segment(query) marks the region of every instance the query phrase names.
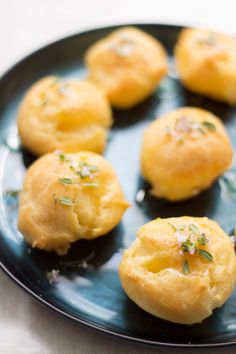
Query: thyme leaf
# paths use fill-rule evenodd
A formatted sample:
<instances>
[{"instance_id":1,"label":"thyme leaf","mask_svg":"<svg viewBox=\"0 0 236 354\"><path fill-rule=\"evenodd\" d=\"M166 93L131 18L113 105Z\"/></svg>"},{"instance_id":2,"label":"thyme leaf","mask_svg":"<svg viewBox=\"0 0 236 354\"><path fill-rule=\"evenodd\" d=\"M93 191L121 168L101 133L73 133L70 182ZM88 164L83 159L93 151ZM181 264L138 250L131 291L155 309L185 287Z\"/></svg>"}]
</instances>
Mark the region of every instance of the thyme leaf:
<instances>
[{"instance_id":1,"label":"thyme leaf","mask_svg":"<svg viewBox=\"0 0 236 354\"><path fill-rule=\"evenodd\" d=\"M197 242L199 245L206 245L208 243L208 239L207 239L205 234L203 233L198 237Z\"/></svg>"},{"instance_id":2,"label":"thyme leaf","mask_svg":"<svg viewBox=\"0 0 236 354\"><path fill-rule=\"evenodd\" d=\"M71 178L64 177L66 178L59 178L58 180L61 184L68 185L73 184L73 182Z\"/></svg>"},{"instance_id":3,"label":"thyme leaf","mask_svg":"<svg viewBox=\"0 0 236 354\"><path fill-rule=\"evenodd\" d=\"M203 121L202 124L204 127L211 131L216 131L216 126L211 122L207 121Z\"/></svg>"},{"instance_id":4,"label":"thyme leaf","mask_svg":"<svg viewBox=\"0 0 236 354\"><path fill-rule=\"evenodd\" d=\"M176 233L177 230L171 223L167 222L167 223Z\"/></svg>"},{"instance_id":5,"label":"thyme leaf","mask_svg":"<svg viewBox=\"0 0 236 354\"><path fill-rule=\"evenodd\" d=\"M179 231L183 231L186 227L186 225L182 224L178 226L177 230Z\"/></svg>"},{"instance_id":6,"label":"thyme leaf","mask_svg":"<svg viewBox=\"0 0 236 354\"><path fill-rule=\"evenodd\" d=\"M190 273L190 268L188 260L185 259L184 263L183 264L183 273L186 275Z\"/></svg>"},{"instance_id":7,"label":"thyme leaf","mask_svg":"<svg viewBox=\"0 0 236 354\"><path fill-rule=\"evenodd\" d=\"M182 242L181 247L182 251L185 253L193 254L196 253L196 247L195 243L193 243L189 238L184 242Z\"/></svg>"},{"instance_id":8,"label":"thyme leaf","mask_svg":"<svg viewBox=\"0 0 236 354\"><path fill-rule=\"evenodd\" d=\"M63 205L68 206L73 206L77 204L71 199L72 198L66 196L60 197L58 197L54 195L55 205L58 202Z\"/></svg>"},{"instance_id":9,"label":"thyme leaf","mask_svg":"<svg viewBox=\"0 0 236 354\"><path fill-rule=\"evenodd\" d=\"M199 248L199 246L205 246L209 241L206 236L205 233L201 232L200 231L196 225L192 223L191 225L191 222L186 230L186 225L182 225L182 229L183 233L182 234L178 227L175 233L180 249L180 254L183 255L185 254L183 253L187 253L191 255L198 255L204 258L210 262L214 261L213 260L213 257L211 253L205 250L206 249ZM189 263L186 259L183 264L183 270L184 274L188 274L190 271ZM187 229L188 230L188 234L186 236L186 234Z\"/></svg>"},{"instance_id":10,"label":"thyme leaf","mask_svg":"<svg viewBox=\"0 0 236 354\"><path fill-rule=\"evenodd\" d=\"M70 161L64 153L60 153L59 156L60 161L62 162L66 162Z\"/></svg>"},{"instance_id":11,"label":"thyme leaf","mask_svg":"<svg viewBox=\"0 0 236 354\"><path fill-rule=\"evenodd\" d=\"M199 255L201 255L203 257L207 260L211 262L213 261L213 256L207 251L202 249L198 249L197 251Z\"/></svg>"}]
</instances>

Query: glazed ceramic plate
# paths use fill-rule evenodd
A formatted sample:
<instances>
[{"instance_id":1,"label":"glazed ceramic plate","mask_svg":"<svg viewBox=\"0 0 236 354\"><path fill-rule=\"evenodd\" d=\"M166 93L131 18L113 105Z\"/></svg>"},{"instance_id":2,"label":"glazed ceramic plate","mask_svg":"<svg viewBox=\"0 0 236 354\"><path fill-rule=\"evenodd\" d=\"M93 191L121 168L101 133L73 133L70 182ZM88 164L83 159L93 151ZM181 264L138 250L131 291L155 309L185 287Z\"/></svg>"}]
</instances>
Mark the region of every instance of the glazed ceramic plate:
<instances>
[{"instance_id":1,"label":"glazed ceramic plate","mask_svg":"<svg viewBox=\"0 0 236 354\"><path fill-rule=\"evenodd\" d=\"M109 234L93 241L79 241L73 245L68 255L63 257L30 248L24 241L22 236L17 230L18 196L26 169L36 158L20 147L16 126L17 109L25 91L34 81L45 75L54 74L67 78L82 78L86 76L86 70L83 63L83 56L87 48L94 42L108 34L114 27L98 29L75 35L61 40L37 51L20 62L2 77L0 84L0 230L0 260L2 269L18 284L42 303L61 314L79 323L102 332L133 341L157 345L174 346L216 346L236 343L236 291L223 307L215 311L212 316L200 324L192 326L177 325L154 317L146 313L128 299L121 287L117 271L123 250L131 244L139 227L153 218L187 215L198 216L207 216L219 222L225 231L230 234L236 223L236 170L235 166L210 189L199 196L188 201L172 204L162 200L156 200L148 194L149 186L140 178L139 163L139 153L143 130L156 117L180 106L198 106L209 110L220 116L226 125L233 143L236 148L236 113L234 108L209 100L186 91L179 82L173 64L172 51L181 27L165 25L138 25L142 29L162 41L169 54L169 73L153 96L133 109L125 111L114 111L114 123L105 154L116 170L127 198L133 205L126 213L120 225ZM57 284L50 284L46 273L52 269L61 271ZM140 189L144 189L146 193L144 201L137 203L136 196Z\"/></svg>"}]
</instances>

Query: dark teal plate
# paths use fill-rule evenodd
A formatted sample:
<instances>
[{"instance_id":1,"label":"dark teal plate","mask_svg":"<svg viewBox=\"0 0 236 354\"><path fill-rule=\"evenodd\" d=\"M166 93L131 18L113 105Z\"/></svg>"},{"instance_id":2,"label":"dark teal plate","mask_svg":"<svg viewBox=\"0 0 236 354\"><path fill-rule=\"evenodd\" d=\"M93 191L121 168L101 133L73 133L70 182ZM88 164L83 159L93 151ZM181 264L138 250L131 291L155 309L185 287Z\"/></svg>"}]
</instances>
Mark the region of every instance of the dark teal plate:
<instances>
[{"instance_id":1,"label":"dark teal plate","mask_svg":"<svg viewBox=\"0 0 236 354\"><path fill-rule=\"evenodd\" d=\"M172 204L162 200L158 201L146 193L144 201L138 204L135 200L137 192L140 188L148 189L139 174L139 152L143 129L157 116L182 105L193 105L205 108L219 115L226 125L234 145L236 145L236 114L235 109L187 92L178 81L172 62L172 52L180 27L165 25L139 25L140 28L159 38L169 52L170 72L157 92L144 103L131 110L123 112L114 111L115 121L105 155L115 168L119 176L127 199L134 205L126 213L120 225L110 234L93 241L79 241L73 245L69 254L63 257L31 249L24 241L22 236L17 230L18 197L13 191L21 189L22 183L26 168L35 159L32 155L20 148L16 128L16 116L19 103L26 89L37 79L48 74L57 74L63 77L84 77L86 73L83 63L83 54L90 45L110 32L115 27L99 29L75 35L52 44L37 51L20 62L1 78L0 85L0 214L0 263L3 270L19 285L45 305L63 315L89 327L114 336L142 343L170 346L218 346L236 343L236 294L235 292L223 307L215 311L211 317L200 324L192 326L177 325L156 318L144 312L128 299L121 287L117 270L123 249L131 244L139 227L153 218L186 215L207 216L218 221L227 233L231 233L236 223L236 182L235 166L210 189L199 196L186 202ZM53 269L60 270L59 282L51 286L45 273Z\"/></svg>"}]
</instances>

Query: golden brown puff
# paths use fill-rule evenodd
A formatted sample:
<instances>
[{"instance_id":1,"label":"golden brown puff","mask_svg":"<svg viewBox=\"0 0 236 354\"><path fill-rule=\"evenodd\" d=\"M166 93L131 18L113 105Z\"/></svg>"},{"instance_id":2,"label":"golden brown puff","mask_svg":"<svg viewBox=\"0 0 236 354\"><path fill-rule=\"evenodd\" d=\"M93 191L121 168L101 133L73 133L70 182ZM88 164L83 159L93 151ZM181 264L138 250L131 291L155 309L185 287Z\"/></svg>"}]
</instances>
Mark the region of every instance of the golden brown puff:
<instances>
[{"instance_id":1,"label":"golden brown puff","mask_svg":"<svg viewBox=\"0 0 236 354\"><path fill-rule=\"evenodd\" d=\"M100 90L94 85L85 81L80 81L71 79L65 80L61 80L54 76L48 76L36 82L28 91L24 97L19 110L18 117L18 128L23 145L37 155L41 155L58 149L67 152L75 152L83 150L87 150L102 153L105 147L108 129L112 123L112 113L108 101Z\"/></svg>"},{"instance_id":2,"label":"golden brown puff","mask_svg":"<svg viewBox=\"0 0 236 354\"><path fill-rule=\"evenodd\" d=\"M156 316L169 321L184 324L191 324L200 322L212 314L213 309L222 306L231 294L234 288L236 277L236 260L233 243L216 222L207 218L179 217L180 218L156 219L143 226L138 232L137 238L124 254L120 265L119 272L122 285L129 298L146 311Z\"/></svg>"},{"instance_id":3,"label":"golden brown puff","mask_svg":"<svg viewBox=\"0 0 236 354\"><path fill-rule=\"evenodd\" d=\"M60 254L66 254L71 244L79 239L91 239L106 234L116 226L120 221L123 214L129 205L126 201L117 177L111 165L100 155L90 152L79 152L77 153L65 154L53 153L45 155L37 160L31 165L26 174L22 191L20 197L18 224L19 229L22 233L28 243L35 247L49 251L53 250Z\"/></svg>"},{"instance_id":4,"label":"golden brown puff","mask_svg":"<svg viewBox=\"0 0 236 354\"><path fill-rule=\"evenodd\" d=\"M177 67L181 80L186 87L192 91L205 96L232 104L236 104L236 39L228 35L204 29L193 29L189 28L181 31L180 35L175 48L175 55Z\"/></svg>"},{"instance_id":5,"label":"golden brown puff","mask_svg":"<svg viewBox=\"0 0 236 354\"><path fill-rule=\"evenodd\" d=\"M210 187L217 177L230 167L232 161L233 151L228 135L221 121L213 114L205 110L197 108L184 107L168 113L157 119L149 125L145 132L141 152L141 169L143 177L152 185L152 193L154 196L167 199L171 201L177 201L192 197L198 194L202 191Z\"/></svg>"},{"instance_id":6,"label":"golden brown puff","mask_svg":"<svg viewBox=\"0 0 236 354\"><path fill-rule=\"evenodd\" d=\"M151 95L167 71L167 58L166 53L162 45L157 39L142 31L134 27L125 27L114 31L102 40L100 40L90 47L86 53L85 59L89 72L89 79L100 87L105 92L112 106L122 109L130 108L141 102L147 97Z\"/></svg>"}]
</instances>

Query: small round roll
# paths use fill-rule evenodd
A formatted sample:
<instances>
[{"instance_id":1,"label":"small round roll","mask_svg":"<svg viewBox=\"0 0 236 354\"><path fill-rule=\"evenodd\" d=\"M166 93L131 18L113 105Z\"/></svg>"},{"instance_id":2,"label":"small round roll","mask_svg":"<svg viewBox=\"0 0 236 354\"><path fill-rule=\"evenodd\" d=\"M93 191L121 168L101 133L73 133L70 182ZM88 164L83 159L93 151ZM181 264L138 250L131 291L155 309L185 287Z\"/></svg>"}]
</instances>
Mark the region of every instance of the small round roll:
<instances>
[{"instance_id":1,"label":"small round roll","mask_svg":"<svg viewBox=\"0 0 236 354\"><path fill-rule=\"evenodd\" d=\"M29 244L40 249L50 251L54 251L61 255L66 254L69 248L71 243L81 239L92 239L104 235L114 228L120 221L123 214L129 205L126 201L117 177L111 165L100 155L90 152L80 152L72 154L54 153L44 155L31 165L26 174L22 191L20 195L20 200L18 222L18 227Z\"/></svg>"},{"instance_id":2,"label":"small round roll","mask_svg":"<svg viewBox=\"0 0 236 354\"><path fill-rule=\"evenodd\" d=\"M181 31L175 49L175 55L177 67L181 80L188 89L196 93L204 95L208 97L234 105L236 102L236 39L228 35L204 29L193 29L189 28Z\"/></svg>"},{"instance_id":3,"label":"small round roll","mask_svg":"<svg viewBox=\"0 0 236 354\"><path fill-rule=\"evenodd\" d=\"M168 113L154 121L145 131L141 152L141 169L143 177L152 185L152 189L151 193L158 198L164 198L171 201L177 201L186 199L197 195L202 191L210 187L216 179L226 171L230 166L232 161L233 153L232 147L229 138L225 129L219 118L207 111L199 108L184 107Z\"/></svg>"},{"instance_id":4,"label":"small round roll","mask_svg":"<svg viewBox=\"0 0 236 354\"><path fill-rule=\"evenodd\" d=\"M108 101L100 90L92 84L85 81L71 80L61 80L54 76L48 76L36 82L28 91L24 97L19 109L18 118L18 126L19 132L23 145L36 155L41 155L58 149L67 152L75 152L85 150L102 153L105 147L108 129L112 123L112 113Z\"/></svg>"},{"instance_id":5,"label":"small round roll","mask_svg":"<svg viewBox=\"0 0 236 354\"><path fill-rule=\"evenodd\" d=\"M122 109L130 108L144 100L154 92L160 81L165 75L167 71L167 58L166 53L162 45L158 40L146 33L134 27L125 27L114 31L102 40L100 40L90 47L86 53L85 61L89 71L89 79L100 87L107 96L112 106Z\"/></svg>"},{"instance_id":6,"label":"small round roll","mask_svg":"<svg viewBox=\"0 0 236 354\"><path fill-rule=\"evenodd\" d=\"M138 232L137 238L124 254L119 269L120 279L123 287L128 297L144 310L153 315L172 322L183 324L191 324L198 323L212 314L213 309L222 306L232 293L234 288L236 277L236 260L233 243L216 222L207 218L179 217L180 218L157 219L146 224Z\"/></svg>"}]
</instances>

